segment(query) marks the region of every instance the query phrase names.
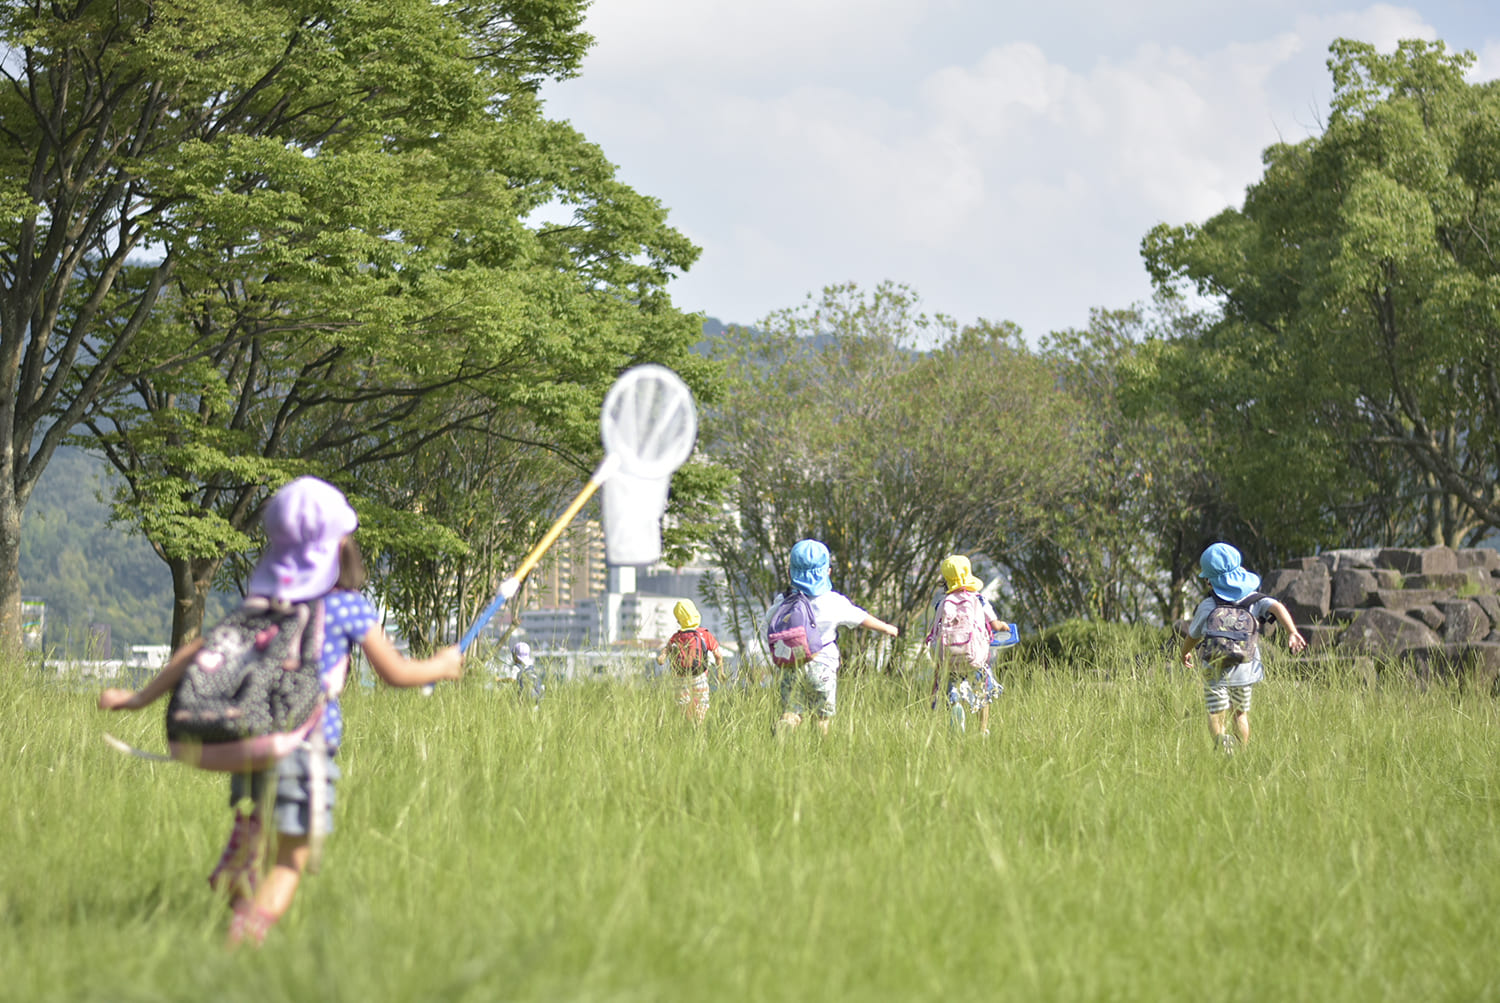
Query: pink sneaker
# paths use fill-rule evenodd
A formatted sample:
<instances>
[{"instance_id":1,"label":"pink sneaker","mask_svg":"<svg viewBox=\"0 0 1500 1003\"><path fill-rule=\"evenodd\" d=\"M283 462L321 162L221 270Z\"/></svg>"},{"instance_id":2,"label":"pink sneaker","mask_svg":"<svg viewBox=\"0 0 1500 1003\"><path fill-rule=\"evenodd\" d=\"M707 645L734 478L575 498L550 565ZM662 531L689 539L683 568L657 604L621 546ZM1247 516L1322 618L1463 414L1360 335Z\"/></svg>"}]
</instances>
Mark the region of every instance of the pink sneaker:
<instances>
[{"instance_id":1,"label":"pink sneaker","mask_svg":"<svg viewBox=\"0 0 1500 1003\"><path fill-rule=\"evenodd\" d=\"M247 815L236 812L235 821L225 848L208 881L214 891L229 894L232 900L246 900L253 899L259 880L262 844L260 816L255 813Z\"/></svg>"},{"instance_id":2,"label":"pink sneaker","mask_svg":"<svg viewBox=\"0 0 1500 1003\"><path fill-rule=\"evenodd\" d=\"M262 945L269 930L277 921L277 917L255 906L248 900L242 899L237 902L227 935L226 946L234 948L248 942L252 945L258 947Z\"/></svg>"}]
</instances>

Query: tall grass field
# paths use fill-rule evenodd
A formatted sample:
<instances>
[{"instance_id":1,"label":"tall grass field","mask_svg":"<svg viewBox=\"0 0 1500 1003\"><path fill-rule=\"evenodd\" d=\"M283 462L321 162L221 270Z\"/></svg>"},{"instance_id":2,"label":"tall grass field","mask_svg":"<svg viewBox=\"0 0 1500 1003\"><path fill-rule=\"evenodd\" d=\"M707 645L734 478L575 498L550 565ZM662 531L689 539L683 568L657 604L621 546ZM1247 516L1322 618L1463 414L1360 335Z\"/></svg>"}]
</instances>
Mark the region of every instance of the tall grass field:
<instances>
[{"instance_id":1,"label":"tall grass field","mask_svg":"<svg viewBox=\"0 0 1500 1003\"><path fill-rule=\"evenodd\" d=\"M1199 678L1162 657L1121 670L1040 662L1009 652L991 738L954 733L943 710L929 711L925 671L845 678L830 735L809 726L777 742L773 687L718 690L705 728L693 729L676 708L671 681L554 684L538 710L476 673L425 698L415 691L350 688L335 823L321 873L306 878L291 910L260 950L223 948L227 911L205 885L230 825L224 777L119 755L100 739L107 730L143 748L162 749L162 704L132 715L96 711L92 686L65 685L19 666L0 675L0 998L31 1000L1500 1000L1500 743L1493 695L1379 680L1299 678L1288 661L1273 662L1254 696L1252 745L1229 758L1209 744Z\"/></svg>"}]
</instances>

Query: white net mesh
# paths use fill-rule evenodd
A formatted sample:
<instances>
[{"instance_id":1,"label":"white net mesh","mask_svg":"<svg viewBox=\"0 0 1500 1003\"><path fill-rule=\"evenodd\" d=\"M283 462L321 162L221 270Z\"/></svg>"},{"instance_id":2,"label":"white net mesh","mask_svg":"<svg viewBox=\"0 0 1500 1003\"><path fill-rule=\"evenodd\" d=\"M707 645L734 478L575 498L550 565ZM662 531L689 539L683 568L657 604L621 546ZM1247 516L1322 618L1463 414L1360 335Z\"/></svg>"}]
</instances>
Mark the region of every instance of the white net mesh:
<instances>
[{"instance_id":1,"label":"white net mesh","mask_svg":"<svg viewBox=\"0 0 1500 1003\"><path fill-rule=\"evenodd\" d=\"M606 395L601 418L601 436L607 456L619 465L604 479L602 507L607 559L610 564L637 565L653 563L661 556L660 526L672 474L688 458L693 448L697 427L696 410L690 390L674 372L659 365L645 365L626 371Z\"/></svg>"}]
</instances>

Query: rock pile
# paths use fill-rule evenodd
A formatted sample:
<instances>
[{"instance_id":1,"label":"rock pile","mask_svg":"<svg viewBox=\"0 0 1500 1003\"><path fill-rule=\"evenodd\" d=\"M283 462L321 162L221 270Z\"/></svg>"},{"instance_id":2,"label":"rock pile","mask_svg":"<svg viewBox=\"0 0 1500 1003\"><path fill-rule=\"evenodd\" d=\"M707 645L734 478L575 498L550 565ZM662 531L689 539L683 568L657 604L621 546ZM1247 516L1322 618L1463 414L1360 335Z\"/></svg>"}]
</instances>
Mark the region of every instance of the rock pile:
<instances>
[{"instance_id":1,"label":"rock pile","mask_svg":"<svg viewBox=\"0 0 1500 1003\"><path fill-rule=\"evenodd\" d=\"M1298 560L1263 576L1261 591L1279 598L1286 606L1315 654L1360 657L1381 667L1400 666L1422 678L1457 676L1492 688L1500 670L1500 551L1483 548L1432 547L1337 550Z\"/></svg>"}]
</instances>

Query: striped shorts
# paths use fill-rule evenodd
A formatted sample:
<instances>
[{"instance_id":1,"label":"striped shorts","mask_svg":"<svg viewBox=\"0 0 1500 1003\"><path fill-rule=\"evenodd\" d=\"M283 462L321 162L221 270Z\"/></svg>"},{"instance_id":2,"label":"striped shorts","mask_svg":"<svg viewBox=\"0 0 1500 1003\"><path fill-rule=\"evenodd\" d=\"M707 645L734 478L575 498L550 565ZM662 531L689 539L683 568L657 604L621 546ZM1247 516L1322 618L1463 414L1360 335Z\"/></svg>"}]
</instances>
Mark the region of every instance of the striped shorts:
<instances>
[{"instance_id":1,"label":"striped shorts","mask_svg":"<svg viewBox=\"0 0 1500 1003\"><path fill-rule=\"evenodd\" d=\"M1238 712L1247 713L1251 710L1252 694L1252 687L1248 685L1244 686L1230 686L1221 681L1205 683L1204 688L1205 705L1209 714L1220 714L1232 706Z\"/></svg>"}]
</instances>

